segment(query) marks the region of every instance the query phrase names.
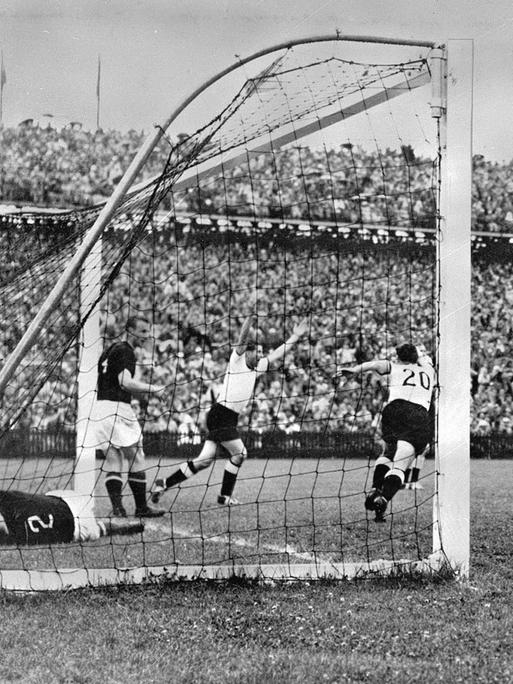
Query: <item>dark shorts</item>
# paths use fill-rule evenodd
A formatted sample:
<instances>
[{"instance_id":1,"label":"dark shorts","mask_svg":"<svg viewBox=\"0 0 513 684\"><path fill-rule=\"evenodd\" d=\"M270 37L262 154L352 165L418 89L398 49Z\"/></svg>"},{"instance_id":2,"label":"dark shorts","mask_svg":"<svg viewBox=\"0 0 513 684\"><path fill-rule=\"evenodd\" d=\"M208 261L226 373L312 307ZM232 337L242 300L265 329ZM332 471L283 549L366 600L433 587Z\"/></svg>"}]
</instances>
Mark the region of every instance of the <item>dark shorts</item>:
<instances>
[{"instance_id":1,"label":"dark shorts","mask_svg":"<svg viewBox=\"0 0 513 684\"><path fill-rule=\"evenodd\" d=\"M429 442L431 438L431 423L428 412L425 408L417 404L402 400L394 400L384 408L382 415L382 437L387 445L395 445L398 440L404 441L410 443L415 449L416 454L421 453Z\"/></svg>"},{"instance_id":2,"label":"dark shorts","mask_svg":"<svg viewBox=\"0 0 513 684\"><path fill-rule=\"evenodd\" d=\"M207 439L211 440L218 443L238 439L240 438L237 428L239 414L229 409L221 404L214 404L207 415L206 422L208 430Z\"/></svg>"}]
</instances>

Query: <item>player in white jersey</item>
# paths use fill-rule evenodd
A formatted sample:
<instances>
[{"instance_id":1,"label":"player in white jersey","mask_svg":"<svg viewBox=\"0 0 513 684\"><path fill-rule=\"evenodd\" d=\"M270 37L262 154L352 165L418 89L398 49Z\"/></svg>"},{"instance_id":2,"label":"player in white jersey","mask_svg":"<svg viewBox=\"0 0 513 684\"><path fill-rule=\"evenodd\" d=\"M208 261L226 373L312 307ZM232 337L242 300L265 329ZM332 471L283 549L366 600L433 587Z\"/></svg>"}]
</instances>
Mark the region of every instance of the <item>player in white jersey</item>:
<instances>
[{"instance_id":1,"label":"player in white jersey","mask_svg":"<svg viewBox=\"0 0 513 684\"><path fill-rule=\"evenodd\" d=\"M247 317L242 327L236 347L232 351L220 394L208 413L206 419L208 434L200 453L196 458L185 463L165 480L157 479L152 492L152 502L156 504L165 491L211 465L220 452L225 451L229 458L225 467L221 489L218 499L219 505L231 505L239 503L232 496L239 470L247 455L247 451L237 429L239 415L246 407L252 396L257 378L268 370L271 364L281 359L289 348L299 340L308 330L307 322L303 321L296 326L287 341L264 357L257 360L255 351L249 349L248 341L255 316Z\"/></svg>"},{"instance_id":2,"label":"player in white jersey","mask_svg":"<svg viewBox=\"0 0 513 684\"><path fill-rule=\"evenodd\" d=\"M383 453L376 460L373 476L373 489L365 499L365 509L375 511L377 522L382 522L388 503L405 482L405 472L412 464L416 456L424 451L431 438L432 427L429 413L435 380L435 373L431 360L423 348L406 343L396 348L397 364L386 360L379 360L367 362L341 370L342 375L361 375L372 371L388 376L388 399L382 413L382 436L385 446Z\"/></svg>"}]
</instances>

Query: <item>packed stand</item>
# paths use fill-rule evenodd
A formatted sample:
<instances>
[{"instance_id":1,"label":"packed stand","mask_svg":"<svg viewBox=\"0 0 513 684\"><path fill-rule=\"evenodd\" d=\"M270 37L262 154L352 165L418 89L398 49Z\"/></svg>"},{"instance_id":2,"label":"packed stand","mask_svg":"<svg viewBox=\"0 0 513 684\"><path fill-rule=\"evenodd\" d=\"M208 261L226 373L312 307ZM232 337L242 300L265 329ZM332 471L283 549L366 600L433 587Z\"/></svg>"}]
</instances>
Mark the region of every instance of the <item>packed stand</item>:
<instances>
[{"instance_id":1,"label":"packed stand","mask_svg":"<svg viewBox=\"0 0 513 684\"><path fill-rule=\"evenodd\" d=\"M215 247L192 243L183 248L162 235L158 239L167 241L154 261L145 250L133 255L138 275L150 274L161 286L153 305L143 287L139 293L121 277L111 291L109 310L122 312L128 293L139 298L142 310L155 311L157 340L150 358L162 381L173 387L172 398L164 404L155 399L138 404L147 432L178 431L194 440L222 376L229 348L241 319L249 281L259 286L261 339L266 349L283 339L293 318L314 311L311 334L282 373L277 371L259 382L246 422L253 430L264 431L277 426L292 433L301 430L372 430L377 424L384 393L379 380L371 376L362 390L347 382L342 391L335 391L332 378L338 366L384 353L383 336L391 331L398 339L409 331L401 326L404 283L412 269L428 274L426 260L419 252L409 259L393 258L387 252L356 250L342 259L337 254L318 253L307 263L290 247L278 260L273 245ZM186 212L333 220L356 223L423 226L432 224L433 169L429 160L417 160L413 167L404 165L403 152L385 151L379 165L369 153L347 145L326 153L297 147L274 156L282 183L276 188L268 158L259 158L250 169L236 166L224 180L222 193L216 184L187 192L182 207ZM142 132L86 131L78 123L58 130L29 123L15 128L0 128L0 186L2 203L59 207L84 207L107 199L145 137ZM513 433L513 368L508 317L513 298L513 273L507 260L475 263L473 284L472 431L481 434L496 432ZM479 156L474 157L473 229L495 233L508 233L513 225L511 164L495 164ZM72 381L74 359L66 359L66 379L48 381L26 422L36 428L73 424ZM422 308L431 300L431 276L420 276L407 295ZM431 337L431 313L422 320L410 320L407 325L421 338ZM170 148L167 142L153 157L146 171L150 177L159 171ZM107 340L119 333L121 315L103 314ZM11 251L3 269L4 277L16 267ZM377 170L384 160L387 173L385 189L383 173ZM316 275L312 282L311 263L315 263ZM324 172L328 160L331 175Z\"/></svg>"}]
</instances>

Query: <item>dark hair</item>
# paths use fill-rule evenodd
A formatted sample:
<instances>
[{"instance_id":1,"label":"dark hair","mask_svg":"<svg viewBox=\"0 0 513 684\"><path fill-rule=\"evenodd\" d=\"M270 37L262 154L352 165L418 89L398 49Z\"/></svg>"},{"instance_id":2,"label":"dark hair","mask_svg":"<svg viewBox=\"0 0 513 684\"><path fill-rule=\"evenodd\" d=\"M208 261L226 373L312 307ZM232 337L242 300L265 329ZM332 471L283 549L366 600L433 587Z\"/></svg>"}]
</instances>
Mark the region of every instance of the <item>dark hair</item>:
<instances>
[{"instance_id":1,"label":"dark hair","mask_svg":"<svg viewBox=\"0 0 513 684\"><path fill-rule=\"evenodd\" d=\"M397 356L400 361L407 363L416 363L418 360L418 353L416 348L413 344L405 343L395 348L396 350Z\"/></svg>"}]
</instances>

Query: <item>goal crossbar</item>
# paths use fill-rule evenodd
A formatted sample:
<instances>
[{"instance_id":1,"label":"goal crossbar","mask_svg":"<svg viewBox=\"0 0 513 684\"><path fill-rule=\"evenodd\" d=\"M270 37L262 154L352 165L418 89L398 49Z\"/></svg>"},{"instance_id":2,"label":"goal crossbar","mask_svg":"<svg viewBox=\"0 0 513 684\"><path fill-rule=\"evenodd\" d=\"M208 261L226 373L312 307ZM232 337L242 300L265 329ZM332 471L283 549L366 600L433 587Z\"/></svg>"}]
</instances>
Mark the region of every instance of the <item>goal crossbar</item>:
<instances>
[{"instance_id":1,"label":"goal crossbar","mask_svg":"<svg viewBox=\"0 0 513 684\"><path fill-rule=\"evenodd\" d=\"M298 127L274 138L272 142L267 141L248 146L243 153L232 155L225 161L208 166L208 162L203 162L203 167L200 171L194 166L189 167L184 173L183 177L173 183L172 190L176 192L186 190L199 181L215 176L223 170L228 170L246 159L248 155L256 155L278 150L293 142L360 114L395 98L410 92L430 82L430 76L426 70L419 74L397 82L369 96L362 97L359 101L318 118L307 124ZM134 187L129 193L135 193L154 182L156 178L152 179Z\"/></svg>"}]
</instances>

